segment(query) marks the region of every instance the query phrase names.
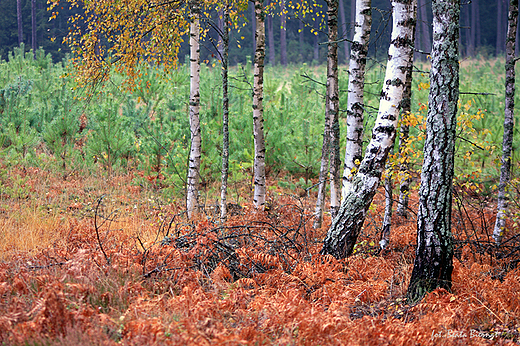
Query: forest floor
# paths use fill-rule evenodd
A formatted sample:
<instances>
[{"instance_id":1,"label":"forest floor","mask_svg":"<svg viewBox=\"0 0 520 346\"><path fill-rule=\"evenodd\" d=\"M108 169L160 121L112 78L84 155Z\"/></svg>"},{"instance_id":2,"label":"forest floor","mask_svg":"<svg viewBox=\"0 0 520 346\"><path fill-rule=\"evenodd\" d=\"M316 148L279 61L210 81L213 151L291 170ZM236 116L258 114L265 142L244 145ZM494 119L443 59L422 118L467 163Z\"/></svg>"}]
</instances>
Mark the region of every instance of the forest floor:
<instances>
[{"instance_id":1,"label":"forest floor","mask_svg":"<svg viewBox=\"0 0 520 346\"><path fill-rule=\"evenodd\" d=\"M405 295L413 264L416 239L415 211L417 199L416 192L412 193L410 218L394 217L390 245L381 253L378 245L384 207L383 193L378 193L370 211L354 255L343 262L318 254L330 219L326 217L324 228L315 232L312 228L314 195L277 188L270 189L269 206L265 212L257 212L243 199L232 205L231 216L225 225L220 225L214 207L208 207L194 220L188 222L182 212L183 202L164 199L159 191L161 181L148 177L146 187L135 183L138 173L108 178L64 176L39 169L19 167L1 178L0 203L0 345L219 345L467 345L520 343L520 270L517 266L520 257L518 240L509 233L505 247L497 249L490 244L490 233L494 222L493 201L458 190L454 196L453 224L456 243L452 293L437 289L418 303L408 304Z\"/></svg>"}]
</instances>

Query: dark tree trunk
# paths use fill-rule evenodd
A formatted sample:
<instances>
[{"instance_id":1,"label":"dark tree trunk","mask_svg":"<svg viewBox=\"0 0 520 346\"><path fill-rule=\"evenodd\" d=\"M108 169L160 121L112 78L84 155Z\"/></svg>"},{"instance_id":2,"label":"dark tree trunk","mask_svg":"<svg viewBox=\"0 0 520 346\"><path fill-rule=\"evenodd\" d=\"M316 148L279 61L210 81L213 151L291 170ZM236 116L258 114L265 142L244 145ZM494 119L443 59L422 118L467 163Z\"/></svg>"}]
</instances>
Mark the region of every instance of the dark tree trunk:
<instances>
[{"instance_id":1,"label":"dark tree trunk","mask_svg":"<svg viewBox=\"0 0 520 346\"><path fill-rule=\"evenodd\" d=\"M506 224L506 216L508 208L508 196L506 188L510 180L512 147L513 143L514 123L514 108L515 86L515 54L516 36L518 16L518 0L510 0L508 20L508 28L506 44L506 59L505 70L506 74L505 91L505 109L504 128L500 176L496 220L493 235L494 240L497 244L501 243Z\"/></svg>"},{"instance_id":2,"label":"dark tree trunk","mask_svg":"<svg viewBox=\"0 0 520 346\"><path fill-rule=\"evenodd\" d=\"M276 64L275 59L275 46L274 35L273 22L273 18L271 14L268 14L266 18L267 23L267 27L269 46L269 63L272 67ZM270 1L268 1L268 6L270 3Z\"/></svg>"},{"instance_id":3,"label":"dark tree trunk","mask_svg":"<svg viewBox=\"0 0 520 346\"><path fill-rule=\"evenodd\" d=\"M471 7L467 6L465 6L463 10L464 14L464 19L466 28L465 33L466 57L472 57L474 54L474 48L472 40L471 42L472 36L472 22L470 16L471 11Z\"/></svg>"},{"instance_id":4,"label":"dark tree trunk","mask_svg":"<svg viewBox=\"0 0 520 346\"><path fill-rule=\"evenodd\" d=\"M299 50L300 62L303 63L304 61L304 24L302 20L300 20L299 23Z\"/></svg>"},{"instance_id":5,"label":"dark tree trunk","mask_svg":"<svg viewBox=\"0 0 520 346\"><path fill-rule=\"evenodd\" d=\"M420 24L421 28L421 39L422 43L421 48L424 52L431 53L431 44L430 27L427 14L426 0L418 0L418 4L419 12L421 20Z\"/></svg>"},{"instance_id":6,"label":"dark tree trunk","mask_svg":"<svg viewBox=\"0 0 520 346\"><path fill-rule=\"evenodd\" d=\"M317 33L318 33L317 23L315 21L314 30L314 34L315 32L314 39L314 44L313 59L317 65L318 63L319 65L319 38Z\"/></svg>"},{"instance_id":7,"label":"dark tree trunk","mask_svg":"<svg viewBox=\"0 0 520 346\"><path fill-rule=\"evenodd\" d=\"M23 42L23 28L22 11L21 0L17 0L17 15L18 35L18 42L20 46Z\"/></svg>"},{"instance_id":8,"label":"dark tree trunk","mask_svg":"<svg viewBox=\"0 0 520 346\"><path fill-rule=\"evenodd\" d=\"M218 20L217 24L218 30L218 40L217 49L219 54L219 58L222 62L223 65L223 58L224 52L223 41L225 33L224 32L224 23L225 17L224 11L221 7L218 12Z\"/></svg>"},{"instance_id":9,"label":"dark tree trunk","mask_svg":"<svg viewBox=\"0 0 520 346\"><path fill-rule=\"evenodd\" d=\"M37 31L36 4L36 0L31 0L31 20L32 34L32 38L31 43L34 57L36 57L37 43Z\"/></svg>"},{"instance_id":10,"label":"dark tree trunk","mask_svg":"<svg viewBox=\"0 0 520 346\"><path fill-rule=\"evenodd\" d=\"M476 51L477 44L476 40L477 24L478 20L477 19L477 8L478 4L473 1L471 5L471 14L470 35L470 46L471 54L472 58L475 55Z\"/></svg>"},{"instance_id":11,"label":"dark tree trunk","mask_svg":"<svg viewBox=\"0 0 520 346\"><path fill-rule=\"evenodd\" d=\"M340 18L341 30L339 30L339 35L341 39L346 39L348 38L349 32L349 24L347 21L346 17L346 13L344 3L345 0L339 0L339 10ZM348 64L349 58L349 53L350 49L349 42L346 40L343 43L345 64Z\"/></svg>"},{"instance_id":12,"label":"dark tree trunk","mask_svg":"<svg viewBox=\"0 0 520 346\"><path fill-rule=\"evenodd\" d=\"M504 37L503 28L503 1L501 0L497 0L497 25L496 46L496 55L498 55L502 53L505 41Z\"/></svg>"},{"instance_id":13,"label":"dark tree trunk","mask_svg":"<svg viewBox=\"0 0 520 346\"><path fill-rule=\"evenodd\" d=\"M475 9L476 30L476 40L475 45L476 49L480 46L482 42L481 39L481 28L480 11L479 0L473 0L472 3Z\"/></svg>"},{"instance_id":14,"label":"dark tree trunk","mask_svg":"<svg viewBox=\"0 0 520 346\"><path fill-rule=\"evenodd\" d=\"M352 254L357 238L361 231L366 215L380 182L388 154L394 144L395 136L403 94L406 77L412 63L413 31L415 27L416 0L393 0L392 4L393 14L393 27L383 90L382 91L378 115L372 131L372 139L368 146L363 160L337 215L334 219L325 239L321 253L333 255L338 258L346 257Z\"/></svg>"},{"instance_id":15,"label":"dark tree trunk","mask_svg":"<svg viewBox=\"0 0 520 346\"><path fill-rule=\"evenodd\" d=\"M407 294L409 299L414 302L420 300L427 293L438 287L450 290L453 267L453 238L451 230L452 184L454 168L454 152L456 133L456 117L459 92L459 69L458 52L460 0L432 0L433 16L433 45L430 79L429 105L426 128L426 138L424 148L424 160L422 168L417 221L417 244L415 261Z\"/></svg>"},{"instance_id":16,"label":"dark tree trunk","mask_svg":"<svg viewBox=\"0 0 520 346\"><path fill-rule=\"evenodd\" d=\"M256 24L255 6L253 1L252 12L252 29L253 55L254 56L256 52Z\"/></svg>"},{"instance_id":17,"label":"dark tree trunk","mask_svg":"<svg viewBox=\"0 0 520 346\"><path fill-rule=\"evenodd\" d=\"M281 0L281 18L280 16L281 21L280 42L280 61L281 65L286 66L287 64L287 41L286 37L287 33L287 17L285 11L286 11L285 6L285 0Z\"/></svg>"}]
</instances>

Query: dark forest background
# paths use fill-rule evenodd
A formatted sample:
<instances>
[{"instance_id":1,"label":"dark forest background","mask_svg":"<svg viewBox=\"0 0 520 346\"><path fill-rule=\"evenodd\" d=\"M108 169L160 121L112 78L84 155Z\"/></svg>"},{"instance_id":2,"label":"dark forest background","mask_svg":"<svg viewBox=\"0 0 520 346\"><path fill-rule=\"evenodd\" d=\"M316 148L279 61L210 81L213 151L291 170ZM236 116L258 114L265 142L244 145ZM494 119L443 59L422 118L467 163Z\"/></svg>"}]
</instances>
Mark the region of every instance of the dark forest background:
<instances>
[{"instance_id":1,"label":"dark forest background","mask_svg":"<svg viewBox=\"0 0 520 346\"><path fill-rule=\"evenodd\" d=\"M64 59L70 50L61 43L68 31L68 18L78 9L70 10L67 2L62 2L59 15L55 20L49 21L50 14L47 10L47 0L1 0L0 5L0 57L5 60L12 49L23 42L26 50L42 48L57 61ZM273 15L268 16L266 23L266 63L271 64L303 63L320 64L326 61L326 45L320 44L326 41L326 28L311 17L301 18L289 10L285 34L282 34L279 6ZM462 0L461 25L461 54L465 57L491 57L503 54L505 47L508 2L504 0ZM373 23L370 50L371 57L385 57L391 29L389 0L373 0ZM232 64L243 63L254 54L254 33L252 21L252 4L241 19L247 24L240 31L234 30L230 45L230 59ZM425 54L416 53L416 58L424 58L431 48L431 1L419 0L416 48ZM355 0L340 0L340 35L346 39L352 39ZM209 61L216 56L217 36L215 29L210 29L210 39L205 40L202 50L202 60ZM339 51L340 63L346 63L349 50L349 41L342 41ZM218 13L213 13L205 21L206 27L218 26ZM188 55L189 48L186 41L182 47L180 56ZM326 11L325 1L317 0L322 12ZM317 30L318 34L314 34L312 30ZM266 6L270 0L265 0ZM18 18L18 5L20 10Z\"/></svg>"}]
</instances>

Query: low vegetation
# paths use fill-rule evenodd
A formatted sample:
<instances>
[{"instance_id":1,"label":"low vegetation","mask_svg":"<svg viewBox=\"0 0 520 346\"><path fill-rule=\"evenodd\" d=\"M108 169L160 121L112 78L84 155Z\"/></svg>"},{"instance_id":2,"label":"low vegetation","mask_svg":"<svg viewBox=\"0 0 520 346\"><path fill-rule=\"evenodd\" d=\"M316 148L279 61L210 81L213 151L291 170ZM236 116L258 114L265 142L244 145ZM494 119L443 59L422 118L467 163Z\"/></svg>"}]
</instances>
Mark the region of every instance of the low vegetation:
<instances>
[{"instance_id":1,"label":"low vegetation","mask_svg":"<svg viewBox=\"0 0 520 346\"><path fill-rule=\"evenodd\" d=\"M453 216L455 254L452 292L436 290L414 305L404 299L413 263L416 238L416 190L412 190L409 219L394 215L390 245L382 252L378 246L384 210L384 190L377 193L353 256L342 261L318 254L330 220L326 215L323 229L312 229L324 109L322 99L324 74L311 67L266 70L266 116L269 201L266 212L254 212L251 202L252 124L250 117L250 66L235 68L231 101L231 140L230 219L224 224L219 223L217 198L220 163L220 119L219 68L210 64L202 68L203 177L205 207L197 218L187 221L184 211L184 184L189 137L186 111L187 71L182 68L165 77L151 68L142 74L141 87L132 93L109 85L103 93L87 96L75 87L66 64L53 65L41 50L36 61L15 50L9 62L0 62L0 343L7 345L280 344L316 345L373 344L469 345L518 343L520 339L520 247L517 224L520 208L514 204L503 245L497 249L492 238L503 103L503 62L489 60L462 62L461 91L496 95L465 94L461 96ZM421 157L423 123L428 86L426 72L416 72L412 113L404 119L414 127L408 148L415 181ZM375 107L384 70L373 64L368 74L368 105ZM513 175L516 179L519 159L515 150ZM515 197L518 185L514 180L510 192ZM417 70L427 70L427 64L417 63ZM347 88L344 79L339 89Z\"/></svg>"}]
</instances>

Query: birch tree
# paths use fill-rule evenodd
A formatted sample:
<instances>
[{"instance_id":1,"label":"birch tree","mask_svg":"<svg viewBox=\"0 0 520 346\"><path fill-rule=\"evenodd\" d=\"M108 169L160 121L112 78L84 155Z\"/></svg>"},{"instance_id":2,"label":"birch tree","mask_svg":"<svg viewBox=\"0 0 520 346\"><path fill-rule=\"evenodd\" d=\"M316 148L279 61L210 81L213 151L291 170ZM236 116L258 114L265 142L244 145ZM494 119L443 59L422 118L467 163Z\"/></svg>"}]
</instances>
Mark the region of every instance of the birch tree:
<instances>
[{"instance_id":1,"label":"birch tree","mask_svg":"<svg viewBox=\"0 0 520 346\"><path fill-rule=\"evenodd\" d=\"M342 199L345 199L347 192L351 185L352 180L363 157L362 155L363 125L364 118L363 113L364 83L366 62L372 17L371 10L371 0L356 0L356 14L354 34L350 55L348 93L346 146L344 170L343 175Z\"/></svg>"},{"instance_id":2,"label":"birch tree","mask_svg":"<svg viewBox=\"0 0 520 346\"><path fill-rule=\"evenodd\" d=\"M198 193L201 157L201 134L199 114L200 102L200 47L199 43L200 31L200 10L198 1L195 0L190 3L190 88L189 111L189 115L191 142L187 180L187 206L188 218L191 218L197 210L198 206Z\"/></svg>"},{"instance_id":3,"label":"birch tree","mask_svg":"<svg viewBox=\"0 0 520 346\"><path fill-rule=\"evenodd\" d=\"M339 122L339 97L338 64L338 7L339 5L338 0L327 0L328 34L327 77L326 108L327 116L330 120L330 174L331 178L330 189L331 199L330 203L331 213L331 217L334 218L338 212L341 202L341 193L340 166L341 164L339 142L340 135Z\"/></svg>"},{"instance_id":4,"label":"birch tree","mask_svg":"<svg viewBox=\"0 0 520 346\"><path fill-rule=\"evenodd\" d=\"M401 190L406 183L409 187L410 181L404 155L404 146L408 140L409 126L402 123L400 128L399 149L399 169L402 177L397 214L402 216L406 215L408 206L408 191L405 193ZM385 179L385 213L383 223L382 235L380 243L379 242L381 249L385 249L389 243L391 230L391 222L393 211L393 197L392 173L391 169ZM402 107L401 113L406 115L410 113L411 109L411 101L412 91L411 87L412 81L412 64L410 64L408 73L406 77L403 99L401 103ZM415 34L417 27L415 26L412 30L412 35L411 42L415 40ZM413 61L413 49L411 55L412 53L411 61ZM393 147L390 153L393 154Z\"/></svg>"},{"instance_id":5,"label":"birch tree","mask_svg":"<svg viewBox=\"0 0 520 346\"><path fill-rule=\"evenodd\" d=\"M325 191L327 176L329 169L329 154L330 132L330 122L328 118L328 114L326 111L325 116L325 121L323 135L322 151L320 163L319 181L318 186L316 206L315 208L313 228L317 229L321 228L323 220L323 212L325 201Z\"/></svg>"},{"instance_id":6,"label":"birch tree","mask_svg":"<svg viewBox=\"0 0 520 346\"><path fill-rule=\"evenodd\" d=\"M388 154L394 143L400 106L403 96L404 87L412 56L412 31L416 10L416 0L401 0L392 2L393 16L393 27L383 90L381 96L378 115L372 131L372 139L367 148L366 153L357 173L353 179L340 208L338 215L334 219L326 237L321 252L323 254L330 254L338 258L342 258L352 254L356 240L361 230L368 209L379 185Z\"/></svg>"},{"instance_id":7,"label":"birch tree","mask_svg":"<svg viewBox=\"0 0 520 346\"><path fill-rule=\"evenodd\" d=\"M459 92L459 69L458 52L460 0L432 0L433 18L433 37L432 60L430 74L430 87L423 161L419 194L419 204L417 220L417 244L415 261L407 294L411 301L417 301L427 293L438 287L450 290L453 267L453 238L451 230L452 184L454 169L454 153L456 133L456 117Z\"/></svg>"},{"instance_id":8,"label":"birch tree","mask_svg":"<svg viewBox=\"0 0 520 346\"><path fill-rule=\"evenodd\" d=\"M254 4L256 28L255 35L256 48L254 62L253 101L253 121L254 143L254 194L253 201L256 208L263 208L265 204L266 194L265 159L265 144L263 124L263 79L264 69L265 47L265 14L263 4L263 0L255 0Z\"/></svg>"},{"instance_id":9,"label":"birch tree","mask_svg":"<svg viewBox=\"0 0 520 346\"><path fill-rule=\"evenodd\" d=\"M222 46L222 79L223 113L222 117L223 123L223 146L222 159L221 182L221 194L220 217L222 223L227 219L227 187L229 167L229 109L228 86L228 73L229 57L228 53L229 49L229 23L230 19L229 14L229 3L226 3L223 12Z\"/></svg>"},{"instance_id":10,"label":"birch tree","mask_svg":"<svg viewBox=\"0 0 520 346\"><path fill-rule=\"evenodd\" d=\"M334 217L340 205L340 188L339 169L340 165L339 150L339 125L338 114L339 103L338 72L337 37L338 29L337 25L338 19L338 0L327 0L328 36L327 72L326 93L325 100L326 104L325 121L320 172L317 202L315 212L315 217L314 228L320 228L323 220L323 210L325 198L325 188L330 162L331 189L331 216Z\"/></svg>"},{"instance_id":11,"label":"birch tree","mask_svg":"<svg viewBox=\"0 0 520 346\"><path fill-rule=\"evenodd\" d=\"M494 240L497 244L501 243L505 227L506 219L506 215L508 208L508 198L506 189L510 179L512 146L513 142L514 122L515 73L515 51L518 14L518 0L511 0L509 5L508 26L506 45L506 58L505 69L506 73L505 90L505 106L504 129L502 151L500 178L498 189L498 195L497 212L493 235Z\"/></svg>"}]
</instances>

